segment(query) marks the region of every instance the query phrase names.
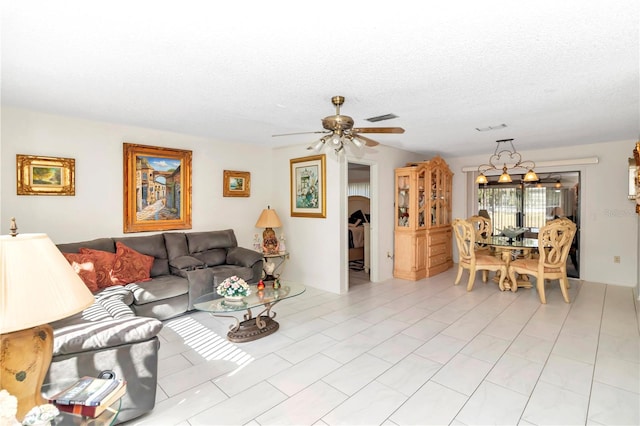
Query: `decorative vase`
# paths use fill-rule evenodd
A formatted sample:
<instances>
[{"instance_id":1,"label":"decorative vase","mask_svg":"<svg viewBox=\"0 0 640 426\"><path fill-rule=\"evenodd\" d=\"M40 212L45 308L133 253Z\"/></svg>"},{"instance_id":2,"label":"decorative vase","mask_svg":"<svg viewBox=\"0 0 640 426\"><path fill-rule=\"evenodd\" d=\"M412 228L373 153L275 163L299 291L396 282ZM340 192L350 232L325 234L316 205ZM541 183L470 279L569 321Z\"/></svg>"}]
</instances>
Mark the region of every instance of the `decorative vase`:
<instances>
[{"instance_id":1,"label":"decorative vase","mask_svg":"<svg viewBox=\"0 0 640 426\"><path fill-rule=\"evenodd\" d=\"M244 296L225 296L224 299L224 303L231 305L240 305L245 304L243 300Z\"/></svg>"}]
</instances>

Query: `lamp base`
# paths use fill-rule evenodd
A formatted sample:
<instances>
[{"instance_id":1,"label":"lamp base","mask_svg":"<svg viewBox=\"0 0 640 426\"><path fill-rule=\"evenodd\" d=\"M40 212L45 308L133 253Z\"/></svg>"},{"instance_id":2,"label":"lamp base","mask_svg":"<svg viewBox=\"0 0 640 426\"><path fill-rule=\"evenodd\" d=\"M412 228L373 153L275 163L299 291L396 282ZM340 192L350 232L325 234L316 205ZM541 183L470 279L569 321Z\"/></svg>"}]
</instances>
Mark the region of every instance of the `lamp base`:
<instances>
[{"instance_id":1,"label":"lamp base","mask_svg":"<svg viewBox=\"0 0 640 426\"><path fill-rule=\"evenodd\" d=\"M18 400L17 413L16 417L20 422L32 408L47 403L41 394L42 385L52 359L53 339L53 331L50 325L46 324L32 328L4 334L0 334L0 389L5 389Z\"/></svg>"},{"instance_id":2,"label":"lamp base","mask_svg":"<svg viewBox=\"0 0 640 426\"><path fill-rule=\"evenodd\" d=\"M262 244L264 254L278 254L279 250L279 243L276 236L275 231L271 228L266 228L263 233L263 246Z\"/></svg>"}]
</instances>

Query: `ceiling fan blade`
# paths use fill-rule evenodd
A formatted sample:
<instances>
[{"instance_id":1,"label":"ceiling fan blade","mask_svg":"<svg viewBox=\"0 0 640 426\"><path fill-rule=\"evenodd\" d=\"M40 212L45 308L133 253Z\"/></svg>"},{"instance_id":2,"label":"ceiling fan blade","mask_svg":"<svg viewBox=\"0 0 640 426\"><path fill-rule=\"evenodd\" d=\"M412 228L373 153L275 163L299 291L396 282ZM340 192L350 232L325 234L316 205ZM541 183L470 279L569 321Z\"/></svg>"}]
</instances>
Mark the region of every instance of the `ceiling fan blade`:
<instances>
[{"instance_id":1,"label":"ceiling fan blade","mask_svg":"<svg viewBox=\"0 0 640 426\"><path fill-rule=\"evenodd\" d=\"M351 132L358 133L386 133L401 134L405 132L404 128L398 127L378 127L376 128L366 127L364 128L353 128Z\"/></svg>"},{"instance_id":2,"label":"ceiling fan blade","mask_svg":"<svg viewBox=\"0 0 640 426\"><path fill-rule=\"evenodd\" d=\"M371 147L379 145L379 142L376 141L367 137L357 134L356 137L364 142L365 145Z\"/></svg>"},{"instance_id":3,"label":"ceiling fan blade","mask_svg":"<svg viewBox=\"0 0 640 426\"><path fill-rule=\"evenodd\" d=\"M329 133L331 132L324 130L326 131L318 131L300 132L292 133L280 134L276 134L272 135L272 137L287 136L293 135L312 134L324 134Z\"/></svg>"}]
</instances>

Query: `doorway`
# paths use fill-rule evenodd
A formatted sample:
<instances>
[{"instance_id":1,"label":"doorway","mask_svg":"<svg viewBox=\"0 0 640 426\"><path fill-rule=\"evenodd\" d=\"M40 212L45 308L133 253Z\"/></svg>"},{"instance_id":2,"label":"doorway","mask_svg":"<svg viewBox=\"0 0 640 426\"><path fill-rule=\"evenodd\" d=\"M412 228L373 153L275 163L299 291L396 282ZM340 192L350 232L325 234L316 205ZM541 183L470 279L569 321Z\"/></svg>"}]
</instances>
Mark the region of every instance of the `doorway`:
<instances>
[{"instance_id":1,"label":"doorway","mask_svg":"<svg viewBox=\"0 0 640 426\"><path fill-rule=\"evenodd\" d=\"M367 164L348 162L347 173L347 235L349 259L348 264L348 287L351 288L360 284L370 282L371 266L372 261L370 240L371 220L371 167Z\"/></svg>"}]
</instances>

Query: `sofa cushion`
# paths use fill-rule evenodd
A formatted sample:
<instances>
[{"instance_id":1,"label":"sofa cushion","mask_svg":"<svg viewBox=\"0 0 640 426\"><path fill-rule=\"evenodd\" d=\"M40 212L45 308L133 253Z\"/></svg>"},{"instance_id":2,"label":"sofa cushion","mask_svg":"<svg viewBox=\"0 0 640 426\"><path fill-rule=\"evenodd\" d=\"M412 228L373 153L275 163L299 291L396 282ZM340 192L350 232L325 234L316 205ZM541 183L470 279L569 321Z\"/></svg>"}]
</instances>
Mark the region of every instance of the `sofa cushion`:
<instances>
[{"instance_id":1,"label":"sofa cushion","mask_svg":"<svg viewBox=\"0 0 640 426\"><path fill-rule=\"evenodd\" d=\"M97 277L95 269L93 257L87 254L73 253L63 253L64 256L91 292L94 293L98 291L99 287L97 283Z\"/></svg>"},{"instance_id":2,"label":"sofa cushion","mask_svg":"<svg viewBox=\"0 0 640 426\"><path fill-rule=\"evenodd\" d=\"M212 249L226 249L237 246L237 241L233 230L229 229L230 230L201 232L185 233L187 239L189 252L190 254L206 251Z\"/></svg>"},{"instance_id":3,"label":"sofa cushion","mask_svg":"<svg viewBox=\"0 0 640 426\"><path fill-rule=\"evenodd\" d=\"M55 329L65 327L70 325L83 324L88 322L108 319L132 317L136 315L129 305L133 304L133 296L130 290L126 289L122 286L112 286L101 290L94 294L95 300L93 304L84 310L76 314L51 323L51 326Z\"/></svg>"},{"instance_id":4,"label":"sofa cushion","mask_svg":"<svg viewBox=\"0 0 640 426\"><path fill-rule=\"evenodd\" d=\"M54 329L53 355L70 354L112 347L144 341L154 337L163 327L162 322L154 318L142 317L129 317L131 318L112 319L82 323L83 324L70 325L62 328Z\"/></svg>"},{"instance_id":5,"label":"sofa cushion","mask_svg":"<svg viewBox=\"0 0 640 426\"><path fill-rule=\"evenodd\" d=\"M81 253L90 255L93 259L95 269L96 273L97 283L100 288L105 288L114 285L114 284L111 278L111 274L115 260L115 253L111 253L106 251L92 249L83 247L79 249Z\"/></svg>"},{"instance_id":6,"label":"sofa cushion","mask_svg":"<svg viewBox=\"0 0 640 426\"><path fill-rule=\"evenodd\" d=\"M165 241L168 258L172 260L179 257L188 255L189 253L186 236L184 232L173 232L171 233L165 233L163 234Z\"/></svg>"},{"instance_id":7,"label":"sofa cushion","mask_svg":"<svg viewBox=\"0 0 640 426\"><path fill-rule=\"evenodd\" d=\"M204 262L198 259L191 256L181 256L174 259L170 260L170 267L175 268L181 270L192 270L198 268L202 268L206 266Z\"/></svg>"},{"instance_id":8,"label":"sofa cushion","mask_svg":"<svg viewBox=\"0 0 640 426\"><path fill-rule=\"evenodd\" d=\"M197 259L204 263L205 266L209 267L226 264L227 252L225 249L212 249L203 252L197 253L193 253L192 256Z\"/></svg>"},{"instance_id":9,"label":"sofa cushion","mask_svg":"<svg viewBox=\"0 0 640 426\"><path fill-rule=\"evenodd\" d=\"M113 238L115 242L120 242L140 253L154 257L153 265L150 273L151 277L162 275L166 275L170 273L167 252L164 238L162 234L153 235L134 237L125 237Z\"/></svg>"},{"instance_id":10,"label":"sofa cushion","mask_svg":"<svg viewBox=\"0 0 640 426\"><path fill-rule=\"evenodd\" d=\"M133 282L150 281L150 273L154 260L152 256L142 254L118 241L116 244L116 255L111 278L115 284L125 285Z\"/></svg>"},{"instance_id":11,"label":"sofa cushion","mask_svg":"<svg viewBox=\"0 0 640 426\"><path fill-rule=\"evenodd\" d=\"M179 296L188 293L189 289L188 280L174 275L166 275L162 276L154 277L149 281L128 284L124 287L130 290L133 294L135 305L140 305Z\"/></svg>"}]
</instances>

